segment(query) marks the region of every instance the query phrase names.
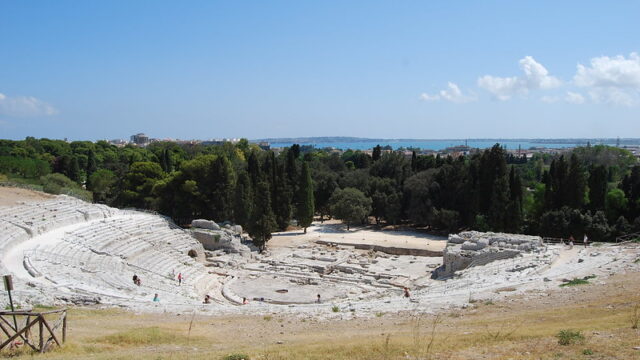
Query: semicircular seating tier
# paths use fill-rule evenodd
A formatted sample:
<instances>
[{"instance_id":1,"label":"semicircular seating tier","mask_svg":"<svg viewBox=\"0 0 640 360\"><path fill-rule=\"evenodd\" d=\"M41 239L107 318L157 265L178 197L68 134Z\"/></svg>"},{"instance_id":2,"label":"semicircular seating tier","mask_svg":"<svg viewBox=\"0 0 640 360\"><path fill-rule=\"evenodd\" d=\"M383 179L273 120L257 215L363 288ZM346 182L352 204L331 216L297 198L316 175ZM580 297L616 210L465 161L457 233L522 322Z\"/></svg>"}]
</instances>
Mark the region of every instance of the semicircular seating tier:
<instances>
[{"instance_id":1,"label":"semicircular seating tier","mask_svg":"<svg viewBox=\"0 0 640 360\"><path fill-rule=\"evenodd\" d=\"M209 274L205 265L188 255L203 257L204 251L201 244L187 232L162 216L130 210L119 210L103 205L87 203L67 196L59 196L49 201L0 208L0 273L15 273L19 291L30 286L26 283L33 283L54 297L65 293L73 295L84 294L99 297L101 302L120 302L124 300L148 302L157 293L163 303L186 304L200 302L206 292L219 293L220 284L218 276ZM136 275L142 280L140 286L134 284L132 275ZM184 280L182 284L178 284L176 277L180 272Z\"/></svg>"}]
</instances>

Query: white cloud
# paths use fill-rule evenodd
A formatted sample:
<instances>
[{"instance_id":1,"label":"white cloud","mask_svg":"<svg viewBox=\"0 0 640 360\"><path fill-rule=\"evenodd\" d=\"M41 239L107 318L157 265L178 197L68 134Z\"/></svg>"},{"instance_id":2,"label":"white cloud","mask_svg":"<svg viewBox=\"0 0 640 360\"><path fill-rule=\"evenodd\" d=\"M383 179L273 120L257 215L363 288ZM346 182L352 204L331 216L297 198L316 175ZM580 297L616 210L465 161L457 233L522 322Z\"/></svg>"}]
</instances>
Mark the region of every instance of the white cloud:
<instances>
[{"instance_id":1,"label":"white cloud","mask_svg":"<svg viewBox=\"0 0 640 360\"><path fill-rule=\"evenodd\" d=\"M631 106L638 102L638 95L640 92L640 56L636 53L631 53L628 58L620 55L614 57L604 56L592 58L588 67L578 63L574 83L580 87L589 88L589 95L594 102L611 103L611 104Z\"/></svg>"},{"instance_id":2,"label":"white cloud","mask_svg":"<svg viewBox=\"0 0 640 360\"><path fill-rule=\"evenodd\" d=\"M590 68L581 64L577 64L577 72L574 78L576 85L583 87L601 87L640 88L640 56L636 53L631 53L628 59L623 56L610 57L606 56L592 58L590 62Z\"/></svg>"},{"instance_id":3,"label":"white cloud","mask_svg":"<svg viewBox=\"0 0 640 360\"><path fill-rule=\"evenodd\" d=\"M584 96L581 94L569 91L568 90L567 94L564 99L567 103L576 104L584 104L586 100Z\"/></svg>"},{"instance_id":4,"label":"white cloud","mask_svg":"<svg viewBox=\"0 0 640 360\"><path fill-rule=\"evenodd\" d=\"M442 101L440 100L448 101L456 103L464 103L474 101L477 99L474 95L465 95L460 89L457 84L452 82L448 82L447 89L441 90L436 94L432 95L425 93L421 94L420 99L427 101Z\"/></svg>"},{"instance_id":5,"label":"white cloud","mask_svg":"<svg viewBox=\"0 0 640 360\"><path fill-rule=\"evenodd\" d=\"M524 76L502 77L487 75L480 77L477 82L479 87L483 88L490 92L498 99L504 101L509 99L516 94L527 94L530 90L541 89L550 89L560 86L562 83L557 77L551 76L546 68L541 64L537 62L532 56L527 56L519 61L520 67L524 73Z\"/></svg>"},{"instance_id":6,"label":"white cloud","mask_svg":"<svg viewBox=\"0 0 640 360\"><path fill-rule=\"evenodd\" d=\"M54 115L58 113L57 109L47 103L40 100L34 97L16 96L18 97L10 97L0 93L0 115L3 115L11 117L23 117L46 116Z\"/></svg>"}]
</instances>

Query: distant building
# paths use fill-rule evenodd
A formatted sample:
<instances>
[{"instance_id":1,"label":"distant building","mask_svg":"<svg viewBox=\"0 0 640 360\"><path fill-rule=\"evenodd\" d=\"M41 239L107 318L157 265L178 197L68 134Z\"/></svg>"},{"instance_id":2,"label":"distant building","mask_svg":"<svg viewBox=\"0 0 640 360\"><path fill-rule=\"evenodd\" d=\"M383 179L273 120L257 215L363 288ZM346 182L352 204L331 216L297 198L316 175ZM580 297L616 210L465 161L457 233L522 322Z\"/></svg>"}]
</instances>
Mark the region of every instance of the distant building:
<instances>
[{"instance_id":1,"label":"distant building","mask_svg":"<svg viewBox=\"0 0 640 360\"><path fill-rule=\"evenodd\" d=\"M456 146L448 147L442 151L444 152L442 153L449 154L454 154L454 158L463 155L468 155L472 152L472 148L466 145L458 145Z\"/></svg>"},{"instance_id":2,"label":"distant building","mask_svg":"<svg viewBox=\"0 0 640 360\"><path fill-rule=\"evenodd\" d=\"M123 139L111 139L113 140L109 140L108 143L114 145L121 147L126 145L127 143L127 141Z\"/></svg>"},{"instance_id":3,"label":"distant building","mask_svg":"<svg viewBox=\"0 0 640 360\"><path fill-rule=\"evenodd\" d=\"M221 139L218 139L202 141L201 145L222 145L226 142L231 142L229 143L235 144L239 142L241 140L238 138L225 138Z\"/></svg>"},{"instance_id":4,"label":"distant building","mask_svg":"<svg viewBox=\"0 0 640 360\"><path fill-rule=\"evenodd\" d=\"M143 133L140 133L133 135L130 137L131 141L131 143L141 146L143 146L147 145L150 141L149 137Z\"/></svg>"},{"instance_id":5,"label":"distant building","mask_svg":"<svg viewBox=\"0 0 640 360\"><path fill-rule=\"evenodd\" d=\"M257 145L263 150L267 151L270 150L270 143L268 142L259 142Z\"/></svg>"}]
</instances>

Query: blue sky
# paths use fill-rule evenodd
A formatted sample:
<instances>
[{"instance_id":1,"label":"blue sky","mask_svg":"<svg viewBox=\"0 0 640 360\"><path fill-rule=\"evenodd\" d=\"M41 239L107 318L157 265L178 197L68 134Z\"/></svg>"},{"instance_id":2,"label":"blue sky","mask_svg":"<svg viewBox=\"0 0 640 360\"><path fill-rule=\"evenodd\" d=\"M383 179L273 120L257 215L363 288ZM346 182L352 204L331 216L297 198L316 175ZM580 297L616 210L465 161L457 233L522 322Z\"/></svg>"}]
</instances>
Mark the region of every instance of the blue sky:
<instances>
[{"instance_id":1,"label":"blue sky","mask_svg":"<svg viewBox=\"0 0 640 360\"><path fill-rule=\"evenodd\" d=\"M378 1L0 1L0 138L20 139L28 136L93 140L123 138L140 131L159 138L183 138L335 136L402 138L556 137L640 137L640 1L478 1L474 2Z\"/></svg>"}]
</instances>

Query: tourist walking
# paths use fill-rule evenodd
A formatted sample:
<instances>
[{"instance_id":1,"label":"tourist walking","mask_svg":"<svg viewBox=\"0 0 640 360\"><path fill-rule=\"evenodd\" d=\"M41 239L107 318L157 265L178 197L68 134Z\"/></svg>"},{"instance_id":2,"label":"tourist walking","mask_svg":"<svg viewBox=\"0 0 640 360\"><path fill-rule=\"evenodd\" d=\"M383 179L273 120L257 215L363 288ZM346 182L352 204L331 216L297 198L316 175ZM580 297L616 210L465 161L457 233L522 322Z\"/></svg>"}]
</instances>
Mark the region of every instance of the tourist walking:
<instances>
[{"instance_id":1,"label":"tourist walking","mask_svg":"<svg viewBox=\"0 0 640 360\"><path fill-rule=\"evenodd\" d=\"M588 237L585 233L583 240L584 245L585 249L588 245Z\"/></svg>"},{"instance_id":2,"label":"tourist walking","mask_svg":"<svg viewBox=\"0 0 640 360\"><path fill-rule=\"evenodd\" d=\"M179 285L181 285L183 278L182 274L180 273L178 273L177 279L179 283Z\"/></svg>"},{"instance_id":3,"label":"tourist walking","mask_svg":"<svg viewBox=\"0 0 640 360\"><path fill-rule=\"evenodd\" d=\"M321 303L321 295L319 294L317 294L317 301L316 301L318 304Z\"/></svg>"},{"instance_id":4,"label":"tourist walking","mask_svg":"<svg viewBox=\"0 0 640 360\"><path fill-rule=\"evenodd\" d=\"M160 301L159 296L156 292L153 299L153 302L158 302Z\"/></svg>"},{"instance_id":5,"label":"tourist walking","mask_svg":"<svg viewBox=\"0 0 640 360\"><path fill-rule=\"evenodd\" d=\"M403 288L404 292L404 297L406 298L410 298L410 295L408 287L405 287Z\"/></svg>"}]
</instances>

